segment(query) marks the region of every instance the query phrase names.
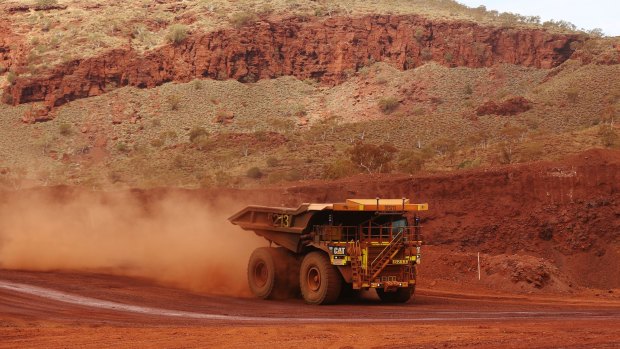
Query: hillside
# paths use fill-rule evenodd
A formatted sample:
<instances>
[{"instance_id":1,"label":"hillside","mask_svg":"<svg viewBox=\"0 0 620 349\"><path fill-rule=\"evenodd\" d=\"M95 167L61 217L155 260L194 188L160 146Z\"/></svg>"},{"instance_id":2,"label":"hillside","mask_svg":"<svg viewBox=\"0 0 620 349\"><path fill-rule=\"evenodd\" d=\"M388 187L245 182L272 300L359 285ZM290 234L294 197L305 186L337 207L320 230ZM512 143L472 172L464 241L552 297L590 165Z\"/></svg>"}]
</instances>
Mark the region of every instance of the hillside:
<instances>
[{"instance_id":1,"label":"hillside","mask_svg":"<svg viewBox=\"0 0 620 349\"><path fill-rule=\"evenodd\" d=\"M592 148L620 146L616 124L620 107L620 40L577 31L566 22L540 23L538 19L468 8L452 1L260 1L136 1L126 8L111 0L93 5L78 1L3 2L0 9L6 16L0 22L0 87L4 93L1 109L0 185L11 188L36 185L71 184L95 187L212 186L242 187L312 179L334 179L362 172L442 172L477 167L560 158ZM360 163L354 152L366 159L383 150L377 163Z\"/></svg>"}]
</instances>

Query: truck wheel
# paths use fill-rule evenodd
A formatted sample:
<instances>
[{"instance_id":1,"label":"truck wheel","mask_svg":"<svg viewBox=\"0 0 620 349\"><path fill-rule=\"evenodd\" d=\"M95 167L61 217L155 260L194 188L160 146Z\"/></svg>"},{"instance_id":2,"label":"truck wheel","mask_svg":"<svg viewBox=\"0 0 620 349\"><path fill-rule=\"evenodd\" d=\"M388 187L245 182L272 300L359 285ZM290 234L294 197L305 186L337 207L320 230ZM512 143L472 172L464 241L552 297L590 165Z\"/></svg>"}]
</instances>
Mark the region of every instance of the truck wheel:
<instances>
[{"instance_id":1,"label":"truck wheel","mask_svg":"<svg viewBox=\"0 0 620 349\"><path fill-rule=\"evenodd\" d=\"M325 253L316 251L307 254L302 261L300 273L300 286L302 295L307 304L330 304L336 302L340 294L342 283L342 278L339 272L335 267L331 265L329 258Z\"/></svg>"},{"instance_id":2,"label":"truck wheel","mask_svg":"<svg viewBox=\"0 0 620 349\"><path fill-rule=\"evenodd\" d=\"M247 273L249 286L251 290L257 297L265 299L273 299L278 297L281 290L286 290L287 280L285 264L277 262L280 253L274 248L262 247L254 250L249 260Z\"/></svg>"},{"instance_id":3,"label":"truck wheel","mask_svg":"<svg viewBox=\"0 0 620 349\"><path fill-rule=\"evenodd\" d=\"M411 286L406 288L399 288L393 292L387 292L380 288L375 289L378 296L383 302L390 303L405 303L410 300L410 299L414 293L415 286Z\"/></svg>"}]
</instances>

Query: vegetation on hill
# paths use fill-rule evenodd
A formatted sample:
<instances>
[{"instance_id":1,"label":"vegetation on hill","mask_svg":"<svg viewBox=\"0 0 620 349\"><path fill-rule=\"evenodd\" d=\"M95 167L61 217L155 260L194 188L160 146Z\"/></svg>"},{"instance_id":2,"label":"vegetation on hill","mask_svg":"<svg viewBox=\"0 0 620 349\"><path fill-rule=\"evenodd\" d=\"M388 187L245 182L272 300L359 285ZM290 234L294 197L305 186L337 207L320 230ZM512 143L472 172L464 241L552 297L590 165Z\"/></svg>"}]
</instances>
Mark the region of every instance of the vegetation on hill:
<instances>
[{"instance_id":1,"label":"vegetation on hill","mask_svg":"<svg viewBox=\"0 0 620 349\"><path fill-rule=\"evenodd\" d=\"M402 72L386 63L372 61L347 73L347 80L337 86L325 86L312 79L300 80L286 75L272 80L247 81L199 79L186 83L168 83L150 90L127 86L96 97L75 100L55 109L52 121L27 125L19 122L26 115L36 115L40 104L0 105L0 186L72 184L100 187L119 185L137 187L160 186L245 186L313 179L334 179L360 173L395 172L406 173L450 171L556 158L595 147L619 148L620 85L619 40L612 38L597 38L597 31L588 40L575 44L572 58L554 69L538 69L505 64L484 68L452 68L432 62ZM418 13L431 18L475 21L485 25L509 26L514 28L543 27L569 32L577 29L565 22L540 24L538 19L469 8L452 1L283 1L240 1L131 2L121 13L113 1L101 1L96 5L61 0L27 12L12 12L7 18L16 34L28 37L27 47L33 46L28 58L34 74L59 62L125 45L144 51L163 44L181 45L191 32L256 25L256 21L270 16L274 21L284 15L325 17L350 16L372 13ZM13 70L0 67L0 84L12 84L18 78ZM16 5L12 2L3 2L4 9Z\"/></svg>"}]
</instances>

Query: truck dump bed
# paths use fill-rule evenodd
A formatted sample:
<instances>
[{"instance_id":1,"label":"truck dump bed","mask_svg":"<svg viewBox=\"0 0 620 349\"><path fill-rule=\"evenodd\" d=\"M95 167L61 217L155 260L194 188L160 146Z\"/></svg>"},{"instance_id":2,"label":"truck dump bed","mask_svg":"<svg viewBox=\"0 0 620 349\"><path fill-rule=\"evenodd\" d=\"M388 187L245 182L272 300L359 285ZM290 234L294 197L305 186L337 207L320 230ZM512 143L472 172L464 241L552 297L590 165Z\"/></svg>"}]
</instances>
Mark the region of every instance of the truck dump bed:
<instances>
[{"instance_id":1,"label":"truck dump bed","mask_svg":"<svg viewBox=\"0 0 620 349\"><path fill-rule=\"evenodd\" d=\"M301 240L312 231L314 225L324 223L332 214L351 214L357 212L358 215L371 215L379 213L392 213L428 210L428 204L410 204L408 199L349 199L344 203L335 203L313 204L305 203L296 208L256 206L248 206L228 219L245 230L249 230L294 252L299 252L302 247Z\"/></svg>"}]
</instances>

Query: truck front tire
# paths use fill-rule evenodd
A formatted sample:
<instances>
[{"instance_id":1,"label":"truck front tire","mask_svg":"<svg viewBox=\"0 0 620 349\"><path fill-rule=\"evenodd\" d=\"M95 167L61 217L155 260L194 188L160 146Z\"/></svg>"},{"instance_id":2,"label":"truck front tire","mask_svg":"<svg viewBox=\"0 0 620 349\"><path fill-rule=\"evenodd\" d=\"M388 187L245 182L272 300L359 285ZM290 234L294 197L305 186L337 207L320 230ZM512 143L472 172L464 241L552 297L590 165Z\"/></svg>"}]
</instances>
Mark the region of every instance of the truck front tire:
<instances>
[{"instance_id":1,"label":"truck front tire","mask_svg":"<svg viewBox=\"0 0 620 349\"><path fill-rule=\"evenodd\" d=\"M326 253L315 251L307 254L302 261L300 273L300 286L302 295L306 303L318 305L321 304L331 304L336 302L340 294L342 286L342 278L338 270L331 263Z\"/></svg>"}]
</instances>

